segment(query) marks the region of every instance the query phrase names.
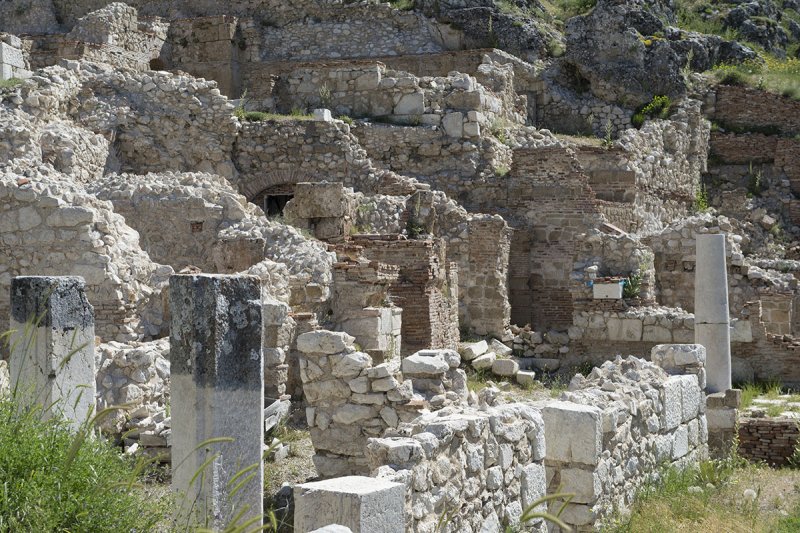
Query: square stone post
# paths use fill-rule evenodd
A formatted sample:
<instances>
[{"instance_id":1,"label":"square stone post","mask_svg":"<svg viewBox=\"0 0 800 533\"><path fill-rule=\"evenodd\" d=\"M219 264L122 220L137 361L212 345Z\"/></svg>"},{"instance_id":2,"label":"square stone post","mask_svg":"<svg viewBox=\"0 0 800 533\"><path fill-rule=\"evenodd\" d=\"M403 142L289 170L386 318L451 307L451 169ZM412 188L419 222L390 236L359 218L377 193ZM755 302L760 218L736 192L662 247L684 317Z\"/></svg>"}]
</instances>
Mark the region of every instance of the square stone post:
<instances>
[{"instance_id":1,"label":"square stone post","mask_svg":"<svg viewBox=\"0 0 800 533\"><path fill-rule=\"evenodd\" d=\"M731 388L730 320L729 316L727 272L725 246L725 234L697 234L696 240L695 309L695 342L704 346L706 350L707 389L709 393L723 392Z\"/></svg>"},{"instance_id":2,"label":"square stone post","mask_svg":"<svg viewBox=\"0 0 800 533\"><path fill-rule=\"evenodd\" d=\"M252 276L203 275L175 275L170 278L169 296L171 315L170 341L173 489L177 492L185 526L193 526L192 519L215 530L225 528L233 517L244 511L240 524L254 517L257 521L252 527L263 524L263 508L264 377L262 345L263 326L260 279ZM197 448L202 442L215 438L234 439L226 442L216 442ZM246 468L246 475L232 479ZM244 484L232 494L239 483Z\"/></svg>"},{"instance_id":3,"label":"square stone post","mask_svg":"<svg viewBox=\"0 0 800 533\"><path fill-rule=\"evenodd\" d=\"M84 278L77 277L25 276L13 278L11 285L11 326L10 374L12 390L21 406L41 405L49 409L51 415L63 417L77 430L94 412L96 387L95 378L94 310L86 298Z\"/></svg>"},{"instance_id":4,"label":"square stone post","mask_svg":"<svg viewBox=\"0 0 800 533\"><path fill-rule=\"evenodd\" d=\"M348 476L296 485L294 489L294 531L307 532L322 527L335 524L347 527L354 533L402 533L405 529L405 504L406 490L403 484L382 479L362 476Z\"/></svg>"}]
</instances>

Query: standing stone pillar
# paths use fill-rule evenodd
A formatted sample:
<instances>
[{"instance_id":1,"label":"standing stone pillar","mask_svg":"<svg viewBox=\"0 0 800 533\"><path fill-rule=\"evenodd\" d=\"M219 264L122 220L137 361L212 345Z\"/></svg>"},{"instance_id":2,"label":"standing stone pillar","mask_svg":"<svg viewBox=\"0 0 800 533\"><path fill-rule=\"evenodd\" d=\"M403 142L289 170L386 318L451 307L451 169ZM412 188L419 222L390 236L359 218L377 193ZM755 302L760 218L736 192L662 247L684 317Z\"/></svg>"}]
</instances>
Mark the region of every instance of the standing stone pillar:
<instances>
[{"instance_id":1,"label":"standing stone pillar","mask_svg":"<svg viewBox=\"0 0 800 533\"><path fill-rule=\"evenodd\" d=\"M711 393L722 392L731 388L730 320L729 315L727 271L726 266L725 238L723 234L696 235L695 311L695 342L704 346L706 350L707 391Z\"/></svg>"},{"instance_id":2,"label":"standing stone pillar","mask_svg":"<svg viewBox=\"0 0 800 533\"><path fill-rule=\"evenodd\" d=\"M232 518L244 511L238 525L255 518L259 526L263 517L263 468L264 420L261 287L259 278L250 276L198 275L173 275L170 279L169 293L171 316L170 343L173 488L179 495L183 518L190 526L193 519L216 530L228 526ZM197 448L202 442L216 438L234 439L228 442L216 442ZM246 474L232 479L247 468Z\"/></svg>"},{"instance_id":3,"label":"standing stone pillar","mask_svg":"<svg viewBox=\"0 0 800 533\"><path fill-rule=\"evenodd\" d=\"M49 415L65 418L75 430L88 419L94 409L96 388L95 377L94 310L86 298L84 278L77 277L25 276L13 278L11 285L11 329L10 372L11 386L21 406L39 405L49 408Z\"/></svg>"}]
</instances>

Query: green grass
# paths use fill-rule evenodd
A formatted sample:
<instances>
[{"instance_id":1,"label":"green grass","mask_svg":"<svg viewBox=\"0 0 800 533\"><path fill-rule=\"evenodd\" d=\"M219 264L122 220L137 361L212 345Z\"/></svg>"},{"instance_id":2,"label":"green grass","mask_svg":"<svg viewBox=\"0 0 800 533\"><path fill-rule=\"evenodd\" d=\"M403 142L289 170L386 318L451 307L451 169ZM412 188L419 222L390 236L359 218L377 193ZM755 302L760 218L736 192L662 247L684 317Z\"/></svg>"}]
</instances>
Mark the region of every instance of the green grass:
<instances>
[{"instance_id":1,"label":"green grass","mask_svg":"<svg viewBox=\"0 0 800 533\"><path fill-rule=\"evenodd\" d=\"M740 408L745 409L753 405L753 399L760 397L765 397L769 399L776 399L783 393L782 385L775 381L768 381L770 382L746 383L739 387L742 391Z\"/></svg>"},{"instance_id":2,"label":"green grass","mask_svg":"<svg viewBox=\"0 0 800 533\"><path fill-rule=\"evenodd\" d=\"M0 90L13 88L22 84L23 80L16 78L11 78L6 80L0 80Z\"/></svg>"},{"instance_id":3,"label":"green grass","mask_svg":"<svg viewBox=\"0 0 800 533\"><path fill-rule=\"evenodd\" d=\"M43 421L40 409L21 410L9 399L0 400L0 516L0 532L22 531L61 532L148 531L166 515L165 502L148 501L136 485L137 477L134 466L101 438L81 438L72 434L66 424L57 420Z\"/></svg>"},{"instance_id":4,"label":"green grass","mask_svg":"<svg viewBox=\"0 0 800 533\"><path fill-rule=\"evenodd\" d=\"M297 120L312 120L313 116L309 114L305 114L301 112L293 113L288 115L253 111L246 111L236 116L242 120L249 122L275 121L282 122Z\"/></svg>"},{"instance_id":5,"label":"green grass","mask_svg":"<svg viewBox=\"0 0 800 533\"><path fill-rule=\"evenodd\" d=\"M414 9L415 5L415 0L391 0L389 2L394 9L402 10L406 10L406 11Z\"/></svg>"},{"instance_id":6,"label":"green grass","mask_svg":"<svg viewBox=\"0 0 800 533\"><path fill-rule=\"evenodd\" d=\"M763 62L752 61L737 65L725 64L716 66L711 72L720 83L731 85L747 86L756 88L785 96L800 101L800 59L792 58L783 60L775 58L767 54L761 53Z\"/></svg>"},{"instance_id":7,"label":"green grass","mask_svg":"<svg viewBox=\"0 0 800 533\"><path fill-rule=\"evenodd\" d=\"M730 533L775 532L797 531L800 524L800 503L797 499L797 474L788 469L777 470L759 465L748 465L737 458L702 462L695 468L680 470L670 468L663 472L660 481L644 486L639 492L628 516L615 516L601 531L613 533L722 532ZM752 489L757 497L749 502L742 496L745 489Z\"/></svg>"}]
</instances>

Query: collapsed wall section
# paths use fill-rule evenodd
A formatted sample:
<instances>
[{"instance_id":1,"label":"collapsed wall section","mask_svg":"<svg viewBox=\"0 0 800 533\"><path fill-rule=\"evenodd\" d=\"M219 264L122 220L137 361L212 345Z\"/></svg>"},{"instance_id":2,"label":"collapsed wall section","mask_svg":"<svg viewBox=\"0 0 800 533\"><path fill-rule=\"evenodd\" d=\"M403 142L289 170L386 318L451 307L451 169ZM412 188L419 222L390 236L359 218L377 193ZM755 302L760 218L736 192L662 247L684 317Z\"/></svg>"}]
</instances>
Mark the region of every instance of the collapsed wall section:
<instances>
[{"instance_id":1,"label":"collapsed wall section","mask_svg":"<svg viewBox=\"0 0 800 533\"><path fill-rule=\"evenodd\" d=\"M22 275L78 275L86 279L88 297L95 309L96 332L103 340L134 340L145 325L140 314L151 298L155 296L173 270L168 266L156 264L139 247L138 236L112 208L110 204L96 199L74 185L42 178L35 182L21 176L8 173L0 175L0 237L0 250L6 259L0 266L0 323L8 322L8 289L12 277ZM153 315L150 320L161 321L161 317Z\"/></svg>"},{"instance_id":2,"label":"collapsed wall section","mask_svg":"<svg viewBox=\"0 0 800 533\"><path fill-rule=\"evenodd\" d=\"M633 503L638 488L652 479L665 464L683 468L708 458L708 428L705 415L704 389L705 385L705 349L698 345L662 345L653 350L655 364L633 357L608 361L585 377L577 375L559 401L538 403L545 422L546 464L549 494L556 491L577 494L559 517L578 531L593 531L597 521L608 517L616 510L623 510ZM550 508L557 510L561 504L556 502Z\"/></svg>"}]
</instances>

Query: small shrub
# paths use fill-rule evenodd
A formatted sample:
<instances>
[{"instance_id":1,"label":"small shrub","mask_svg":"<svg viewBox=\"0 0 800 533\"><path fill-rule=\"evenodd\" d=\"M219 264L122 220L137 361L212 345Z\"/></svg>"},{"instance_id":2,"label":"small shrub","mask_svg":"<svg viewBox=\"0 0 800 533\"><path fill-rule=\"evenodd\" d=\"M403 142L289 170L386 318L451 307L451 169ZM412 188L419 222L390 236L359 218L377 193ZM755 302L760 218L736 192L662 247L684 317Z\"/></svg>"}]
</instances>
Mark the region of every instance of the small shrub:
<instances>
[{"instance_id":1,"label":"small shrub","mask_svg":"<svg viewBox=\"0 0 800 533\"><path fill-rule=\"evenodd\" d=\"M499 177L505 177L510 171L510 169L506 166L500 166L496 168L495 169L495 175Z\"/></svg>"},{"instance_id":2,"label":"small shrub","mask_svg":"<svg viewBox=\"0 0 800 533\"><path fill-rule=\"evenodd\" d=\"M695 195L693 210L697 213L703 213L709 209L708 196L705 187L701 186L696 190Z\"/></svg>"},{"instance_id":3,"label":"small shrub","mask_svg":"<svg viewBox=\"0 0 800 533\"><path fill-rule=\"evenodd\" d=\"M640 295L643 277L641 273L632 273L623 281L623 298L629 299L634 298L638 298Z\"/></svg>"},{"instance_id":4,"label":"small shrub","mask_svg":"<svg viewBox=\"0 0 800 533\"><path fill-rule=\"evenodd\" d=\"M254 122L266 120L270 117L267 113L254 111L248 111L250 112L245 112L241 118L249 122Z\"/></svg>"},{"instance_id":5,"label":"small shrub","mask_svg":"<svg viewBox=\"0 0 800 533\"><path fill-rule=\"evenodd\" d=\"M43 420L40 409L20 409L12 400L0 400L0 501L0 531L60 531L83 532L114 531L149 531L164 518L167 511L163 504L147 500L141 492L135 491L136 469L102 438L87 438L88 426L79 435L74 435L65 423L57 419Z\"/></svg>"},{"instance_id":6,"label":"small shrub","mask_svg":"<svg viewBox=\"0 0 800 533\"><path fill-rule=\"evenodd\" d=\"M354 122L354 120L349 116L345 115L341 115L337 117L337 119L342 121L351 126L353 126Z\"/></svg>"},{"instance_id":7,"label":"small shrub","mask_svg":"<svg viewBox=\"0 0 800 533\"><path fill-rule=\"evenodd\" d=\"M633 126L637 128L640 128L644 123L646 119L645 115L640 112L636 112L632 117L631 121Z\"/></svg>"},{"instance_id":8,"label":"small shrub","mask_svg":"<svg viewBox=\"0 0 800 533\"><path fill-rule=\"evenodd\" d=\"M733 86L745 86L748 84L746 78L741 72L737 71L728 71L720 80L720 84L724 85Z\"/></svg>"},{"instance_id":9,"label":"small shrub","mask_svg":"<svg viewBox=\"0 0 800 533\"><path fill-rule=\"evenodd\" d=\"M409 10L413 10L415 6L415 0L390 0L390 5L395 9L407 11Z\"/></svg>"}]
</instances>

